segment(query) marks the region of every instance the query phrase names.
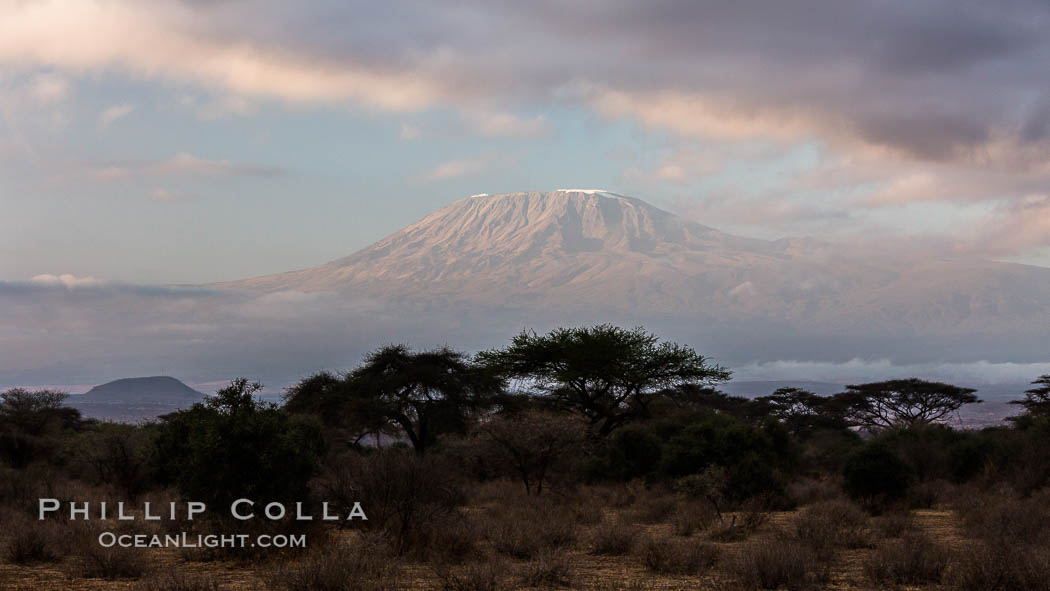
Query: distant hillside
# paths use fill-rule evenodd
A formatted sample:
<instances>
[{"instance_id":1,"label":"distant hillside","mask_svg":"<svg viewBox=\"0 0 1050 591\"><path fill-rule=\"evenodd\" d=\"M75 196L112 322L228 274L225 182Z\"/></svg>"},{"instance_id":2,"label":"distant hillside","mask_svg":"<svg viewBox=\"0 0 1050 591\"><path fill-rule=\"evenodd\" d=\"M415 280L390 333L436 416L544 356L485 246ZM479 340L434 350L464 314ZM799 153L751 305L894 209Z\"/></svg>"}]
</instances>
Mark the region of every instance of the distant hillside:
<instances>
[{"instance_id":1,"label":"distant hillside","mask_svg":"<svg viewBox=\"0 0 1050 591\"><path fill-rule=\"evenodd\" d=\"M118 379L95 387L84 394L74 397L73 401L80 403L136 405L140 404L161 405L169 405L175 407L186 407L201 400L204 395L175 378L165 376Z\"/></svg>"}]
</instances>

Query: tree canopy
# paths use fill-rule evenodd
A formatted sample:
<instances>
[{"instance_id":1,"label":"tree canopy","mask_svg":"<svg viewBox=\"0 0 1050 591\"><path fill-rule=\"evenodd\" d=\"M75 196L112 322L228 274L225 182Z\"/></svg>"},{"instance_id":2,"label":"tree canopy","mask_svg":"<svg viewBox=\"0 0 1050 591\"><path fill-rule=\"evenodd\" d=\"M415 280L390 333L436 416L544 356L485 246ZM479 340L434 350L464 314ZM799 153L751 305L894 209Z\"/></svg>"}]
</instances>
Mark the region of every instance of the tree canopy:
<instances>
[{"instance_id":1,"label":"tree canopy","mask_svg":"<svg viewBox=\"0 0 1050 591\"><path fill-rule=\"evenodd\" d=\"M305 380L290 390L286 399L287 408L294 412L310 412L318 415L329 424L336 424L357 434L395 431L405 436L419 454L436 442L439 435L446 433L464 433L474 415L490 406L503 389L503 380L484 368L477 366L461 352L446 348L415 352L403 345L390 345L369 353L362 365L341 378L326 374L319 374Z\"/></svg>"},{"instance_id":2,"label":"tree canopy","mask_svg":"<svg viewBox=\"0 0 1050 591\"><path fill-rule=\"evenodd\" d=\"M982 402L974 394L975 390L944 383L909 378L903 379L847 386L847 391L833 397L833 403L840 405L846 420L852 425L871 430L880 429L918 426L945 421L965 404Z\"/></svg>"},{"instance_id":3,"label":"tree canopy","mask_svg":"<svg viewBox=\"0 0 1050 591\"><path fill-rule=\"evenodd\" d=\"M730 373L723 368L708 364L706 359L691 348L668 342L660 342L658 337L639 328L629 330L609 325L556 329L543 336L525 331L514 337L509 347L479 353L476 360L503 376L522 380L551 402L554 407L579 413L587 419L597 435L604 436L634 419L647 416L649 401L662 391L688 384L712 384L728 380Z\"/></svg>"},{"instance_id":4,"label":"tree canopy","mask_svg":"<svg viewBox=\"0 0 1050 591\"><path fill-rule=\"evenodd\" d=\"M1050 374L1041 376L1032 382L1033 387L1027 390L1023 399L1009 402L1023 407L1026 414L1032 417L1046 417L1050 416Z\"/></svg>"}]
</instances>

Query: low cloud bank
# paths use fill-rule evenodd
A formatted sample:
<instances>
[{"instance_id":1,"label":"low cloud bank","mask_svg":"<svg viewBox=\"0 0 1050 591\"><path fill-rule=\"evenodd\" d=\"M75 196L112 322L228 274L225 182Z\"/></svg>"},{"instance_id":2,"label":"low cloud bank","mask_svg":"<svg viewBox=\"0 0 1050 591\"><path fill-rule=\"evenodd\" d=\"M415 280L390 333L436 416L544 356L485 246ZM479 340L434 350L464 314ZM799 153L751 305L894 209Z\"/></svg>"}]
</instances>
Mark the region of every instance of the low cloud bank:
<instances>
[{"instance_id":1,"label":"low cloud bank","mask_svg":"<svg viewBox=\"0 0 1050 591\"><path fill-rule=\"evenodd\" d=\"M354 367L369 350L396 341L419 347L449 345L469 352L502 345L523 329L542 331L558 326L611 322L625 326L643 325L665 338L693 346L716 362L734 369L736 380L816 380L840 383L905 376L987 384L1020 383L1050 371L1050 364L1039 359L1037 344L975 338L929 339L910 337L873 339L862 335L799 335L787 327L747 325L703 326L683 319L631 317L601 313L467 308L451 303L394 303L332 293L279 292L262 294L179 287L116 284L68 276L41 276L27 282L0 282L0 385L94 384L129 376L172 375L190 383L218 382L237 375L259 379L273 391L321 369L341 370Z\"/></svg>"}]
</instances>

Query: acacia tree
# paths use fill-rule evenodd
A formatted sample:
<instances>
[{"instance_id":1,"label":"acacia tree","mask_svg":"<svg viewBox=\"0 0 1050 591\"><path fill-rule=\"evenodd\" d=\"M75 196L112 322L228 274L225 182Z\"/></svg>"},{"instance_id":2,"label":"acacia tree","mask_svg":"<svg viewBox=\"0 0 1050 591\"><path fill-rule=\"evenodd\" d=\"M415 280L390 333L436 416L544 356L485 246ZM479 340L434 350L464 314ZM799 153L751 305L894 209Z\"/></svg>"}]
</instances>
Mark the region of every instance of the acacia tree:
<instances>
[{"instance_id":1,"label":"acacia tree","mask_svg":"<svg viewBox=\"0 0 1050 591\"><path fill-rule=\"evenodd\" d=\"M771 395L755 398L753 402L753 411L760 415L773 417L782 423L793 433L797 435L808 433L820 427L837 428L844 427L841 413L832 399L795 387L784 387L776 390Z\"/></svg>"},{"instance_id":2,"label":"acacia tree","mask_svg":"<svg viewBox=\"0 0 1050 591\"><path fill-rule=\"evenodd\" d=\"M68 393L55 390L30 391L23 388L12 388L0 394L0 455L14 468L23 468L33 461L48 457L58 445L58 437L64 429L78 429L82 423L80 411L63 405Z\"/></svg>"},{"instance_id":3,"label":"acacia tree","mask_svg":"<svg viewBox=\"0 0 1050 591\"><path fill-rule=\"evenodd\" d=\"M832 402L840 407L847 422L855 426L870 430L927 425L945 421L965 404L982 402L974 394L975 390L944 383L910 378L847 386L847 391L833 397Z\"/></svg>"},{"instance_id":4,"label":"acacia tree","mask_svg":"<svg viewBox=\"0 0 1050 591\"><path fill-rule=\"evenodd\" d=\"M689 347L666 342L640 328L629 330L609 325L599 325L592 327L556 329L543 336L524 331L515 337L509 347L480 353L476 360L505 377L522 379L557 408L578 413L586 418L597 435L603 437L634 419L649 415L649 402L662 391L688 384L709 385L727 380L730 374L723 368L708 364L705 358Z\"/></svg>"},{"instance_id":5,"label":"acacia tree","mask_svg":"<svg viewBox=\"0 0 1050 591\"><path fill-rule=\"evenodd\" d=\"M545 482L550 480L551 475L569 458L576 457L585 444L585 431L577 418L536 411L526 411L510 415L498 415L484 422L479 430L479 438L486 445L488 454L520 478L528 494L541 495Z\"/></svg>"},{"instance_id":6,"label":"acacia tree","mask_svg":"<svg viewBox=\"0 0 1050 591\"><path fill-rule=\"evenodd\" d=\"M465 432L471 418L491 405L496 395L502 392L503 380L486 369L473 364L464 354L444 347L415 353L402 345L392 345L377 350L367 356L365 363L346 376L348 398L344 400L373 421L377 419L396 426L408 438L416 452L421 454L437 440L439 434L452 432Z\"/></svg>"},{"instance_id":7,"label":"acacia tree","mask_svg":"<svg viewBox=\"0 0 1050 591\"><path fill-rule=\"evenodd\" d=\"M1050 374L1041 376L1032 382L1032 389L1026 390L1024 399L1011 401L1010 403L1019 405L1023 407L1027 415L1033 417L1043 417L1050 416Z\"/></svg>"},{"instance_id":8,"label":"acacia tree","mask_svg":"<svg viewBox=\"0 0 1050 591\"><path fill-rule=\"evenodd\" d=\"M377 443L381 435L394 435L398 429L369 397L356 395L346 375L338 375L328 372L322 372L303 379L285 392L283 408L290 413L310 415L316 418L325 429L326 439L345 446L357 446L367 437L376 437Z\"/></svg>"}]
</instances>

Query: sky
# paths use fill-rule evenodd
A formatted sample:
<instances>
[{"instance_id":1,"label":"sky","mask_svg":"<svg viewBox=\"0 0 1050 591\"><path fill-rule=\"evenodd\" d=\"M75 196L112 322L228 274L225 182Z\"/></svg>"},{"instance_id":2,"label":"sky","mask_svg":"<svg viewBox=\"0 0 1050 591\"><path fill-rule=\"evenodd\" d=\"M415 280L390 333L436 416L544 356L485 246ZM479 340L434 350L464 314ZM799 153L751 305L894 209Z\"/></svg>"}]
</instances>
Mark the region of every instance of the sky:
<instances>
[{"instance_id":1,"label":"sky","mask_svg":"<svg viewBox=\"0 0 1050 591\"><path fill-rule=\"evenodd\" d=\"M1043 2L730 2L660 1L416 2L64 1L2 0L0 12L0 281L26 281L38 276L147 284L202 283L301 268L344 256L454 200L476 193L592 186L635 196L706 225L758 238L806 235L830 239L891 242L936 255L972 255L1050 266L1050 76L1050 6Z\"/></svg>"},{"instance_id":2,"label":"sky","mask_svg":"<svg viewBox=\"0 0 1050 591\"><path fill-rule=\"evenodd\" d=\"M457 199L476 194L591 186L640 198L679 215L731 233L764 238L811 236L844 244L890 246L929 256L974 256L1050 267L1050 5L1043 1L791 1L451 0L444 2L117 0L0 0L0 267L2 383L85 383L135 372L183 373L200 383L225 377L223 366L239 359L253 372L280 357L289 371L352 359L320 355L337 346L323 316L281 315L302 302L254 301L166 287L229 280L307 267L345 256ZM362 314L353 343L393 337L370 310L346 311L347 302L317 302L330 312ZM282 322L318 327L301 359L289 359L281 341ZM768 377L796 360L753 359L754 376ZM247 338L256 348L230 358L229 349ZM215 327L240 327L218 339Z\"/></svg>"}]
</instances>

